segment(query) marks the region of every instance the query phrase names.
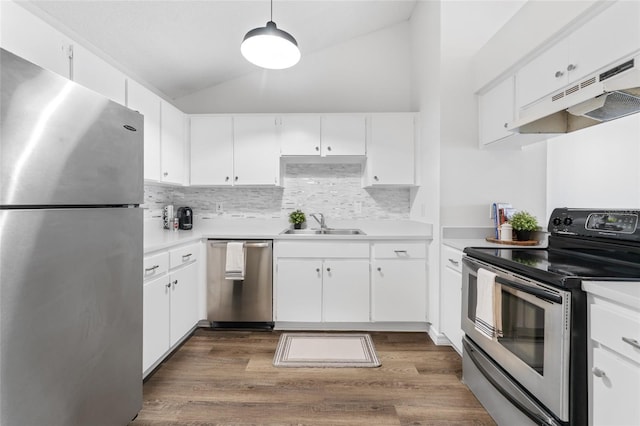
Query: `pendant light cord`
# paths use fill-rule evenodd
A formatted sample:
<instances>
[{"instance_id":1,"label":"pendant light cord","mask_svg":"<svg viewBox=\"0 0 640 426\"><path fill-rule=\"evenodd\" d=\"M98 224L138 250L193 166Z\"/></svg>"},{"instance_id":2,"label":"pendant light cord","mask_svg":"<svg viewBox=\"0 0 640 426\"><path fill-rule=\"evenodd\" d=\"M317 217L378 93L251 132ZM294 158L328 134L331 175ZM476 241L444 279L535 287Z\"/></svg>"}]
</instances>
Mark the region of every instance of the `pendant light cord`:
<instances>
[{"instance_id":1,"label":"pendant light cord","mask_svg":"<svg viewBox=\"0 0 640 426\"><path fill-rule=\"evenodd\" d=\"M273 0L271 0L270 5L271 3L271 16L270 20L273 21Z\"/></svg>"}]
</instances>

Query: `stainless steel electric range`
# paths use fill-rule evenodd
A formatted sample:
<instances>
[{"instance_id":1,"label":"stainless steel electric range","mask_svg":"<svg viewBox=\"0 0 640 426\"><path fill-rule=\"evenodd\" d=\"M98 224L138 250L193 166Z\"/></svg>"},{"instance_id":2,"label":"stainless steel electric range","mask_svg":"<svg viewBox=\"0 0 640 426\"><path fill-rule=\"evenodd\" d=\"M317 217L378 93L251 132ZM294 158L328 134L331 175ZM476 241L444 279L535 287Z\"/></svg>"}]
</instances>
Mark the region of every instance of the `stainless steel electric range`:
<instances>
[{"instance_id":1,"label":"stainless steel electric range","mask_svg":"<svg viewBox=\"0 0 640 426\"><path fill-rule=\"evenodd\" d=\"M640 210L617 210L560 208L553 211L548 227L550 233L548 248L467 248L463 260L463 278L462 327L465 333L463 344L463 380L498 423L509 424L588 425L587 310L586 295L580 286L586 281L610 282L631 281L640 283ZM495 285L501 301L494 309L502 331L490 338L476 329L478 273L482 268L495 276Z\"/></svg>"}]
</instances>

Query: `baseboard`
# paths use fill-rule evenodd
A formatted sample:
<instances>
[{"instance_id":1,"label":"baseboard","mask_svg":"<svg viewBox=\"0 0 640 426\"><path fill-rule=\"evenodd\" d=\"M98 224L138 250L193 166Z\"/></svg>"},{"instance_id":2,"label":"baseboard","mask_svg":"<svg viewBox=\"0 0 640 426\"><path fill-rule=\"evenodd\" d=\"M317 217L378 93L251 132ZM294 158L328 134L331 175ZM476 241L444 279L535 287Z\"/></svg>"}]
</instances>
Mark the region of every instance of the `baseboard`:
<instances>
[{"instance_id":1,"label":"baseboard","mask_svg":"<svg viewBox=\"0 0 640 426\"><path fill-rule=\"evenodd\" d=\"M447 345L452 346L450 341L449 340L444 334L440 333L431 325L430 324L428 331L428 333L432 341L437 345Z\"/></svg>"},{"instance_id":2,"label":"baseboard","mask_svg":"<svg viewBox=\"0 0 640 426\"><path fill-rule=\"evenodd\" d=\"M428 324L419 322L386 322L364 323L318 323L296 322L276 322L273 330L302 330L325 331L386 331L409 332L426 332L428 328Z\"/></svg>"}]
</instances>

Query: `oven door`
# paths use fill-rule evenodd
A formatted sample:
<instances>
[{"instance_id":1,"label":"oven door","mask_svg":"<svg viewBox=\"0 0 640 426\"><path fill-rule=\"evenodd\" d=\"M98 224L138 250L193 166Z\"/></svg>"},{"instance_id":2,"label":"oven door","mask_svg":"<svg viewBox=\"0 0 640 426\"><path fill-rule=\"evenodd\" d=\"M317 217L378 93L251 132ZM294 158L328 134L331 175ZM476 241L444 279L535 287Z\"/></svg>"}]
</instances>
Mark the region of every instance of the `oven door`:
<instances>
[{"instance_id":1,"label":"oven door","mask_svg":"<svg viewBox=\"0 0 640 426\"><path fill-rule=\"evenodd\" d=\"M524 388L556 415L560 420L567 421L569 416L568 395L570 324L570 311L571 297L570 293L523 277L467 256L463 260L462 314L461 323L465 334L483 350ZM502 300L499 310L502 323L503 336L491 339L476 330L475 323L477 296L477 272L480 267L496 274L496 285L500 288Z\"/></svg>"}]
</instances>

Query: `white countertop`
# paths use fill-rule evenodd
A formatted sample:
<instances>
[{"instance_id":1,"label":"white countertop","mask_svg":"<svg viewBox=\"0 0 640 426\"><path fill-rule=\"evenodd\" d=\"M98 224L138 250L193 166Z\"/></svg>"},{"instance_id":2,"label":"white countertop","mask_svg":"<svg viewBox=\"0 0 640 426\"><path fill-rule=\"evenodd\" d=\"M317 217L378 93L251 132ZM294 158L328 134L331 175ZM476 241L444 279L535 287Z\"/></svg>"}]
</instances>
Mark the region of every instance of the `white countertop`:
<instances>
[{"instance_id":1,"label":"white countertop","mask_svg":"<svg viewBox=\"0 0 640 426\"><path fill-rule=\"evenodd\" d=\"M461 251L468 247L491 248L547 248L547 234L543 232L538 233L537 238L539 244L532 246L515 245L490 242L486 240L486 236L491 236L495 229L491 227L442 227L442 244L446 245Z\"/></svg>"},{"instance_id":2,"label":"white countertop","mask_svg":"<svg viewBox=\"0 0 640 426\"><path fill-rule=\"evenodd\" d=\"M609 299L618 304L626 306L640 311L640 283L636 282L615 282L609 281L605 282L591 281L586 281L582 283L582 289L587 292L596 296Z\"/></svg>"},{"instance_id":3,"label":"white countertop","mask_svg":"<svg viewBox=\"0 0 640 426\"><path fill-rule=\"evenodd\" d=\"M144 223L144 252L147 253L168 248L175 245L197 241L203 238L230 239L266 239L289 240L378 240L403 239L432 240L432 225L420 222L407 220L360 220L356 221L334 220L328 220L326 225L330 228L354 228L362 230L366 235L280 235L285 230L291 226L286 219L196 219L193 230L187 231L175 231L163 229L161 220L149 220Z\"/></svg>"}]
</instances>

